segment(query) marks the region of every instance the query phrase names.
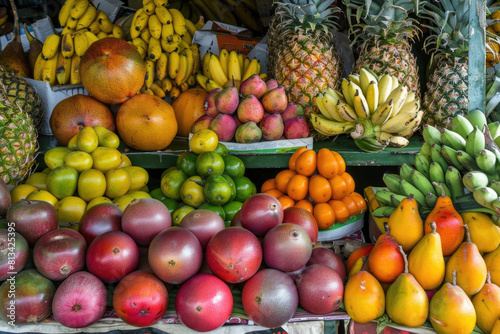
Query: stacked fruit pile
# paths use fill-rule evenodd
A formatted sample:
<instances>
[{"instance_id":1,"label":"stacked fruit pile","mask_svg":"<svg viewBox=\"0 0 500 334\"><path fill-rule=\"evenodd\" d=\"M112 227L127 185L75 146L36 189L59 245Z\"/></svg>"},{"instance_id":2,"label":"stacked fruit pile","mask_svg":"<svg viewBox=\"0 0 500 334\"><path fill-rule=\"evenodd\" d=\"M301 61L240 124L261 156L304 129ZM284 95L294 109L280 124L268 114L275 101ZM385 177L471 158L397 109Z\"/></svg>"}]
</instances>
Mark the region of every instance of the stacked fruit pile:
<instances>
[{"instance_id":1,"label":"stacked fruit pile","mask_svg":"<svg viewBox=\"0 0 500 334\"><path fill-rule=\"evenodd\" d=\"M22 199L47 201L55 207L57 214L58 222L66 224L77 225L86 210L97 204L105 202L113 202L123 209L134 199L144 197L151 197L144 191L150 175L144 168L132 165L128 157L117 150L120 141L116 134L101 126L90 127L86 126L71 139L67 146L60 146L49 149L43 157L47 167L44 171L31 174L25 182L16 186L12 190L12 199L14 203Z\"/></svg>"},{"instance_id":2,"label":"stacked fruit pile","mask_svg":"<svg viewBox=\"0 0 500 334\"><path fill-rule=\"evenodd\" d=\"M500 62L500 44L499 46L500 21L498 21L500 18L500 3L494 2L489 6L487 14L487 24L488 22L486 41L486 64L487 68L493 67Z\"/></svg>"},{"instance_id":3,"label":"stacked fruit pile","mask_svg":"<svg viewBox=\"0 0 500 334\"><path fill-rule=\"evenodd\" d=\"M167 1L155 0L143 1L143 7L138 9L132 20L129 35L132 43L137 49L146 63L147 72L141 92L158 96L162 98L168 93L172 99L176 98L180 92L196 85L195 75L200 65L200 56L197 44L192 44L192 36L198 28L177 9L171 7L167 8Z\"/></svg>"},{"instance_id":4,"label":"stacked fruit pile","mask_svg":"<svg viewBox=\"0 0 500 334\"><path fill-rule=\"evenodd\" d=\"M178 225L186 214L197 209L205 209L215 211L229 224L246 199L257 192L256 185L245 175L245 165L238 157L228 154L225 146L218 142L217 136L213 131L206 129L195 132L190 141L191 151L179 155L176 166L168 169L161 176L161 193L156 189L155 198L163 201L171 211L174 225Z\"/></svg>"},{"instance_id":5,"label":"stacked fruit pile","mask_svg":"<svg viewBox=\"0 0 500 334\"><path fill-rule=\"evenodd\" d=\"M252 74L237 86L232 84L224 88L215 88L206 95L204 103L205 114L201 116L194 122L191 131L194 132L200 129L211 129L216 133L220 141L227 142L234 140L238 143L251 143L258 142L262 139L269 140L305 138L309 136L309 128L303 116L303 109L298 105L289 101L283 86L278 86L276 81L272 79L265 81L256 74Z\"/></svg>"},{"instance_id":6,"label":"stacked fruit pile","mask_svg":"<svg viewBox=\"0 0 500 334\"><path fill-rule=\"evenodd\" d=\"M303 207L313 214L320 230L330 229L335 223L344 223L350 218L358 215L366 210L366 202L362 195L355 191L355 182L351 175L346 172L345 161L339 153L325 148L320 149L317 153L313 150L304 147L297 150L291 157L289 161L289 168L281 171L272 179L267 180L261 187L261 192L269 194L277 198L284 208L293 207Z\"/></svg>"},{"instance_id":7,"label":"stacked fruit pile","mask_svg":"<svg viewBox=\"0 0 500 334\"><path fill-rule=\"evenodd\" d=\"M261 74L261 69L260 61L256 58L250 59L237 50L233 50L229 51L222 47L218 56L210 51L205 53L201 61L201 72L196 75L197 83L209 92L217 88L221 89L228 86L236 86L239 90L241 82L253 75L259 75L266 81L266 74Z\"/></svg>"},{"instance_id":8,"label":"stacked fruit pile","mask_svg":"<svg viewBox=\"0 0 500 334\"><path fill-rule=\"evenodd\" d=\"M351 264L345 289L344 304L347 312L353 320L364 323L378 318L385 314L396 324L412 327L422 326L428 319L437 333L471 333L476 325L485 333L494 333L493 327L500 328L498 317L500 313L500 282L498 257L500 253L500 229L487 214L471 211L457 212L451 198L443 194L437 200L431 212L424 218L419 213L420 204L412 195L404 197L390 216L385 226L385 233L379 236L374 246L352 253L347 262Z\"/></svg>"},{"instance_id":9,"label":"stacked fruit pile","mask_svg":"<svg viewBox=\"0 0 500 334\"><path fill-rule=\"evenodd\" d=\"M52 34L47 37L39 54L35 62L33 70L33 79L38 80L47 81L51 85L77 84L81 83L81 79L79 71L80 59L91 44L100 39L107 37L112 37L125 39L125 34L121 26L114 24L104 12L98 9L91 3L87 0L66 0L60 10L58 16L59 23L63 29L60 34Z\"/></svg>"},{"instance_id":10,"label":"stacked fruit pile","mask_svg":"<svg viewBox=\"0 0 500 334\"><path fill-rule=\"evenodd\" d=\"M407 86L401 85L396 77L387 74L379 77L369 70L362 68L358 74L351 74L348 79L342 81L342 94L330 88L325 93L318 96L316 101L320 114L310 113L310 120L313 127L317 132L325 136L333 136L346 133L350 134L358 147L364 151L373 152L382 150L386 147L404 147L409 143L408 139L419 126L424 112L420 108L420 101L413 92L408 92Z\"/></svg>"},{"instance_id":11,"label":"stacked fruit pile","mask_svg":"<svg viewBox=\"0 0 500 334\"><path fill-rule=\"evenodd\" d=\"M454 202L462 208L473 208L475 201L483 211L492 214L496 221L500 208L498 198L500 191L498 185L500 178L496 167L500 162L500 150L495 140L499 142L500 130L500 122L492 122L488 123L483 113L479 111L474 111L465 116L458 115L453 119L451 130L445 128L439 129L430 125L425 125L423 132L424 143L420 151L415 157L414 167L406 164L402 165L398 174L384 174L383 179L388 190L377 191L376 196L382 207L373 212L375 216L388 216L405 196L412 195L419 204L421 213L429 213L442 193L452 198Z\"/></svg>"}]
</instances>

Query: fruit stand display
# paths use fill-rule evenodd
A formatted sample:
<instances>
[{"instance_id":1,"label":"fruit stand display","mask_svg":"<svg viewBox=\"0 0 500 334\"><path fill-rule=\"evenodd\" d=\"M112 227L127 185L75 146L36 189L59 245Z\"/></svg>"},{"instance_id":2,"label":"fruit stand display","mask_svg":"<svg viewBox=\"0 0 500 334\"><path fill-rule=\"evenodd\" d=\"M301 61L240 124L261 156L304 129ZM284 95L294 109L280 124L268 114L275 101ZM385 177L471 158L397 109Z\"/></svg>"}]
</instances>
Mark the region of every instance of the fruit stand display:
<instances>
[{"instance_id":1,"label":"fruit stand display","mask_svg":"<svg viewBox=\"0 0 500 334\"><path fill-rule=\"evenodd\" d=\"M23 51L16 5L11 1L14 23L12 39L0 54L0 330L7 332L179 332L245 333L254 331L299 333L318 332L500 333L500 125L497 114L500 80L496 73L498 4L488 4L486 25L475 14L485 1L344 0L341 6L332 0L276 1L267 32L265 68L255 53L219 42L208 49L193 42L204 25L199 13L218 21L209 23L214 35L227 33L237 23L256 33L264 29L255 23L256 1L180 1L144 0L135 12L117 23L89 0L66 0L57 16L61 28L40 41L26 27L29 49ZM342 28L359 52L355 60L347 59L337 36ZM422 74L414 53L419 37L428 56L427 76ZM79 88L79 92L49 103L45 96ZM347 29L336 22L345 14ZM50 133L41 135L43 125Z\"/></svg>"}]
</instances>

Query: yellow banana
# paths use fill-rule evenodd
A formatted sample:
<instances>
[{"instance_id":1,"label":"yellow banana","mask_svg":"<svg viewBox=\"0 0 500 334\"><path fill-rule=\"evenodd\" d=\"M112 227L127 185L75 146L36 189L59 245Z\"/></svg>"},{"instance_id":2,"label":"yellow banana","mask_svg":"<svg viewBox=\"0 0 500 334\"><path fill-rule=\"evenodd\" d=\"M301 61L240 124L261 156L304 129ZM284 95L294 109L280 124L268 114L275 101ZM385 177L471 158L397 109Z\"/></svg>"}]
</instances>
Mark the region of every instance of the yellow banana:
<instances>
[{"instance_id":1,"label":"yellow banana","mask_svg":"<svg viewBox=\"0 0 500 334\"><path fill-rule=\"evenodd\" d=\"M182 52L185 54L187 62L187 72L185 76L182 81L183 83L187 81L188 79L192 74L194 70L194 61L193 52L189 47Z\"/></svg>"},{"instance_id":2,"label":"yellow banana","mask_svg":"<svg viewBox=\"0 0 500 334\"><path fill-rule=\"evenodd\" d=\"M48 59L44 64L42 71L42 81L44 81L48 82L51 86L55 84L56 82L56 69L59 56L58 57L59 52L55 52L57 53L53 57Z\"/></svg>"},{"instance_id":3,"label":"yellow banana","mask_svg":"<svg viewBox=\"0 0 500 334\"><path fill-rule=\"evenodd\" d=\"M403 130L398 132L397 135L405 137L414 133L420 124L422 120L422 117L424 112L423 110L419 110L416 117L408 123L408 124Z\"/></svg>"},{"instance_id":4,"label":"yellow banana","mask_svg":"<svg viewBox=\"0 0 500 334\"><path fill-rule=\"evenodd\" d=\"M88 44L89 46L93 43L99 40L99 39L96 35L89 31L84 31L86 36L87 36Z\"/></svg>"},{"instance_id":5,"label":"yellow banana","mask_svg":"<svg viewBox=\"0 0 500 334\"><path fill-rule=\"evenodd\" d=\"M148 28L147 27L141 31L140 36L142 39L148 43L149 43L150 37L151 39L151 34Z\"/></svg>"},{"instance_id":6,"label":"yellow banana","mask_svg":"<svg viewBox=\"0 0 500 334\"><path fill-rule=\"evenodd\" d=\"M131 25L129 31L130 38L132 39L136 38L140 36L140 31L135 30L137 18L138 17L144 12L144 10L143 8L139 8L135 13L132 19Z\"/></svg>"},{"instance_id":7,"label":"yellow banana","mask_svg":"<svg viewBox=\"0 0 500 334\"><path fill-rule=\"evenodd\" d=\"M153 37L151 37L148 46L148 58L154 62L156 62L162 53L162 50L161 45L159 39L157 39Z\"/></svg>"},{"instance_id":8,"label":"yellow banana","mask_svg":"<svg viewBox=\"0 0 500 334\"><path fill-rule=\"evenodd\" d=\"M248 67L250 64L250 60L247 56L244 60L243 72L242 73L244 74L248 68Z\"/></svg>"},{"instance_id":9,"label":"yellow banana","mask_svg":"<svg viewBox=\"0 0 500 334\"><path fill-rule=\"evenodd\" d=\"M338 106L337 106L339 98L335 95L330 94L327 90L324 95L322 101L328 115L334 120L340 122L344 122L345 120L340 114L338 110Z\"/></svg>"},{"instance_id":10,"label":"yellow banana","mask_svg":"<svg viewBox=\"0 0 500 334\"><path fill-rule=\"evenodd\" d=\"M130 35L132 39L133 39L140 36L141 32L146 28L148 22L149 16L143 11L145 10L138 10L135 15L133 19L133 24L130 29Z\"/></svg>"},{"instance_id":11,"label":"yellow banana","mask_svg":"<svg viewBox=\"0 0 500 334\"><path fill-rule=\"evenodd\" d=\"M206 85L206 83L209 79L205 76L199 73L197 73L195 77L196 78L196 82L204 89L207 90Z\"/></svg>"},{"instance_id":12,"label":"yellow banana","mask_svg":"<svg viewBox=\"0 0 500 334\"><path fill-rule=\"evenodd\" d=\"M171 15L172 15L174 30L178 35L183 36L187 30L184 17L181 12L178 9L172 8L169 9Z\"/></svg>"},{"instance_id":13,"label":"yellow banana","mask_svg":"<svg viewBox=\"0 0 500 334\"><path fill-rule=\"evenodd\" d=\"M181 37L182 41L183 41L188 45L190 45L192 42L192 36L189 32L189 31L186 30L185 34L182 36Z\"/></svg>"},{"instance_id":14,"label":"yellow banana","mask_svg":"<svg viewBox=\"0 0 500 334\"><path fill-rule=\"evenodd\" d=\"M136 48L140 54L142 58L142 59L146 59L148 55L148 53L147 55L148 50L147 48L143 48L143 47L139 45L135 45Z\"/></svg>"},{"instance_id":15,"label":"yellow banana","mask_svg":"<svg viewBox=\"0 0 500 334\"><path fill-rule=\"evenodd\" d=\"M240 67L240 73L245 73L243 72L244 66L244 60L245 58L242 53L238 50L237 53L238 60Z\"/></svg>"},{"instance_id":16,"label":"yellow banana","mask_svg":"<svg viewBox=\"0 0 500 334\"><path fill-rule=\"evenodd\" d=\"M354 128L354 123L350 122L338 122L325 118L321 115L316 113L311 113L310 118L311 124L316 131L324 135L329 136L333 136L351 132Z\"/></svg>"},{"instance_id":17,"label":"yellow banana","mask_svg":"<svg viewBox=\"0 0 500 334\"><path fill-rule=\"evenodd\" d=\"M259 74L258 71L258 62L259 62L257 58L253 58L247 68L241 79L241 81L244 81L254 74Z\"/></svg>"},{"instance_id":18,"label":"yellow banana","mask_svg":"<svg viewBox=\"0 0 500 334\"><path fill-rule=\"evenodd\" d=\"M89 42L87 37L84 31L80 31L75 34L74 38L75 54L76 54L80 57L82 57L85 52L88 48L89 46Z\"/></svg>"},{"instance_id":19,"label":"yellow banana","mask_svg":"<svg viewBox=\"0 0 500 334\"><path fill-rule=\"evenodd\" d=\"M368 70L364 68L361 68L359 75L359 86L361 87L362 91L365 96L367 95L367 89L370 82L377 82L377 78Z\"/></svg>"},{"instance_id":20,"label":"yellow banana","mask_svg":"<svg viewBox=\"0 0 500 334\"><path fill-rule=\"evenodd\" d=\"M67 28L69 30L76 30L76 27L78 23L78 20L71 17L70 17L67 22L66 26L64 27Z\"/></svg>"},{"instance_id":21,"label":"yellow banana","mask_svg":"<svg viewBox=\"0 0 500 334\"><path fill-rule=\"evenodd\" d=\"M160 56L156 62L155 66L155 70L156 76L159 80L163 80L167 74L167 67L168 57L167 55L164 51Z\"/></svg>"},{"instance_id":22,"label":"yellow banana","mask_svg":"<svg viewBox=\"0 0 500 334\"><path fill-rule=\"evenodd\" d=\"M342 100L339 99L337 102L337 109L339 113L344 120L348 122L352 122L358 119L358 117L353 107L346 102Z\"/></svg>"},{"instance_id":23,"label":"yellow banana","mask_svg":"<svg viewBox=\"0 0 500 334\"><path fill-rule=\"evenodd\" d=\"M181 92L183 92L187 90L188 88L189 90L189 86L187 82L182 83L179 87Z\"/></svg>"},{"instance_id":24,"label":"yellow banana","mask_svg":"<svg viewBox=\"0 0 500 334\"><path fill-rule=\"evenodd\" d=\"M70 58L73 56L74 52L74 45L73 36L70 34L63 34L61 38L61 49L60 51L62 55L66 58Z\"/></svg>"},{"instance_id":25,"label":"yellow banana","mask_svg":"<svg viewBox=\"0 0 500 334\"><path fill-rule=\"evenodd\" d=\"M118 24L113 24L113 29L111 35L112 35L117 38L121 39L125 39L125 33L121 26L117 25Z\"/></svg>"},{"instance_id":26,"label":"yellow banana","mask_svg":"<svg viewBox=\"0 0 500 334\"><path fill-rule=\"evenodd\" d=\"M385 123L390 117L392 113L393 106L393 102L392 100L388 100L383 103L379 105L375 111L371 116L371 118L372 124L376 125L380 125Z\"/></svg>"},{"instance_id":27,"label":"yellow banana","mask_svg":"<svg viewBox=\"0 0 500 334\"><path fill-rule=\"evenodd\" d=\"M316 104L321 114L326 118L330 120L335 120L328 112L325 107L323 101L323 97L325 97L321 94L319 94L316 98Z\"/></svg>"},{"instance_id":28,"label":"yellow banana","mask_svg":"<svg viewBox=\"0 0 500 334\"><path fill-rule=\"evenodd\" d=\"M156 6L157 7L161 6L166 7L168 4L168 0L154 0L154 2Z\"/></svg>"},{"instance_id":29,"label":"yellow banana","mask_svg":"<svg viewBox=\"0 0 500 334\"><path fill-rule=\"evenodd\" d=\"M80 59L81 59L76 53L72 56L71 60L71 64L70 83L73 84L80 84L81 82L81 78L79 70L80 64Z\"/></svg>"},{"instance_id":30,"label":"yellow banana","mask_svg":"<svg viewBox=\"0 0 500 334\"><path fill-rule=\"evenodd\" d=\"M55 34L50 34L46 39L43 45L42 50L42 57L46 60L47 60L54 57L60 48L60 42L61 38L59 35Z\"/></svg>"},{"instance_id":31,"label":"yellow banana","mask_svg":"<svg viewBox=\"0 0 500 334\"><path fill-rule=\"evenodd\" d=\"M173 39L174 31L172 22L167 24L163 24L161 28L161 38L165 40L167 42L173 42Z\"/></svg>"},{"instance_id":32,"label":"yellow banana","mask_svg":"<svg viewBox=\"0 0 500 334\"><path fill-rule=\"evenodd\" d=\"M209 79L212 79L212 76L210 72L209 64L211 53L212 52L207 51L204 55L202 61L202 74Z\"/></svg>"},{"instance_id":33,"label":"yellow banana","mask_svg":"<svg viewBox=\"0 0 500 334\"><path fill-rule=\"evenodd\" d=\"M185 81L183 81L185 76L186 76L188 70L187 66L187 57L183 54L182 53L179 57L179 67L174 81L177 86L179 86Z\"/></svg>"},{"instance_id":34,"label":"yellow banana","mask_svg":"<svg viewBox=\"0 0 500 334\"><path fill-rule=\"evenodd\" d=\"M342 94L344 97L346 103L347 101L347 104L352 105L352 100L349 93L349 88L350 82L346 79L344 78L342 81L341 86Z\"/></svg>"},{"instance_id":35,"label":"yellow banana","mask_svg":"<svg viewBox=\"0 0 500 334\"><path fill-rule=\"evenodd\" d=\"M66 25L66 24L70 16L70 12L74 3L77 1L75 0L66 0L59 11L58 16L58 20L61 27L67 26Z\"/></svg>"},{"instance_id":36,"label":"yellow banana","mask_svg":"<svg viewBox=\"0 0 500 334\"><path fill-rule=\"evenodd\" d=\"M71 68L71 57L67 58L63 56L61 52L60 52L58 56L58 59L56 67L56 79L58 84L60 85L64 85L68 83L70 78Z\"/></svg>"},{"instance_id":37,"label":"yellow banana","mask_svg":"<svg viewBox=\"0 0 500 334\"><path fill-rule=\"evenodd\" d=\"M108 34L112 33L113 31L113 23L108 19L100 18L99 20L98 18L98 23L101 30L102 31Z\"/></svg>"},{"instance_id":38,"label":"yellow banana","mask_svg":"<svg viewBox=\"0 0 500 334\"><path fill-rule=\"evenodd\" d=\"M415 92L411 91L413 92L408 92L407 96L404 102L404 104L414 101L416 98Z\"/></svg>"},{"instance_id":39,"label":"yellow banana","mask_svg":"<svg viewBox=\"0 0 500 334\"><path fill-rule=\"evenodd\" d=\"M169 53L180 50L179 49L179 43L173 42L167 42L165 39L161 38L160 41L161 46L163 51Z\"/></svg>"},{"instance_id":40,"label":"yellow banana","mask_svg":"<svg viewBox=\"0 0 500 334\"><path fill-rule=\"evenodd\" d=\"M229 52L224 48L222 48L219 53L219 58L220 66L221 66L224 73L228 78L230 77L227 72L227 65L229 56ZM238 60L237 58L236 60ZM238 66L239 68L239 65Z\"/></svg>"},{"instance_id":41,"label":"yellow banana","mask_svg":"<svg viewBox=\"0 0 500 334\"><path fill-rule=\"evenodd\" d=\"M79 18L76 26L76 30L89 27L92 22L96 19L97 15L97 11L96 7L91 4L90 3L87 7L87 8L82 17Z\"/></svg>"},{"instance_id":42,"label":"yellow banana","mask_svg":"<svg viewBox=\"0 0 500 334\"><path fill-rule=\"evenodd\" d=\"M168 59L167 70L168 74L171 79L175 79L178 73L180 57L178 53L174 51L170 53Z\"/></svg>"},{"instance_id":43,"label":"yellow banana","mask_svg":"<svg viewBox=\"0 0 500 334\"><path fill-rule=\"evenodd\" d=\"M179 35L175 34L174 35L174 36L179 36L180 41L179 44L179 49L178 51L179 53L183 51L184 49L189 48L189 44L187 43L183 40L182 39ZM174 37L174 38L175 39L177 37Z\"/></svg>"},{"instance_id":44,"label":"yellow banana","mask_svg":"<svg viewBox=\"0 0 500 334\"><path fill-rule=\"evenodd\" d=\"M87 8L90 4L88 0L77 0L73 5L70 12L70 17L74 19L74 20L78 20L80 18L84 15Z\"/></svg>"},{"instance_id":45,"label":"yellow banana","mask_svg":"<svg viewBox=\"0 0 500 334\"><path fill-rule=\"evenodd\" d=\"M390 75L388 74L384 74L380 79L378 83L379 93L379 100L378 104L380 105L385 102L386 102L388 97L392 91L392 79Z\"/></svg>"},{"instance_id":46,"label":"yellow banana","mask_svg":"<svg viewBox=\"0 0 500 334\"><path fill-rule=\"evenodd\" d=\"M370 115L368 104L365 97L362 92L358 85L358 88L356 88L354 96L352 97L354 109L359 119L368 119Z\"/></svg>"},{"instance_id":47,"label":"yellow banana","mask_svg":"<svg viewBox=\"0 0 500 334\"><path fill-rule=\"evenodd\" d=\"M143 85L140 90L140 93L143 94L151 95L155 95L153 91L150 89L145 87L147 86Z\"/></svg>"},{"instance_id":48,"label":"yellow banana","mask_svg":"<svg viewBox=\"0 0 500 334\"><path fill-rule=\"evenodd\" d=\"M105 12L101 10L97 10L97 13L96 20L103 19L109 19L109 18ZM141 8L140 10L142 10Z\"/></svg>"},{"instance_id":49,"label":"yellow banana","mask_svg":"<svg viewBox=\"0 0 500 334\"><path fill-rule=\"evenodd\" d=\"M75 29L74 27L72 28L67 25L68 26L65 26L61 32L61 36L67 34L73 34L75 33Z\"/></svg>"},{"instance_id":50,"label":"yellow banana","mask_svg":"<svg viewBox=\"0 0 500 334\"><path fill-rule=\"evenodd\" d=\"M340 92L329 87L327 87L326 93L327 93L335 99L335 102L340 99L345 101L345 99L343 95Z\"/></svg>"},{"instance_id":51,"label":"yellow banana","mask_svg":"<svg viewBox=\"0 0 500 334\"><path fill-rule=\"evenodd\" d=\"M179 87L173 85L169 92L169 95L172 100L173 100L179 96L181 92Z\"/></svg>"},{"instance_id":52,"label":"yellow banana","mask_svg":"<svg viewBox=\"0 0 500 334\"><path fill-rule=\"evenodd\" d=\"M242 81L243 79L237 53L235 50L233 50L229 52L227 63L228 73L228 79L231 80L235 80Z\"/></svg>"},{"instance_id":53,"label":"yellow banana","mask_svg":"<svg viewBox=\"0 0 500 334\"><path fill-rule=\"evenodd\" d=\"M410 103L405 109L400 112L395 116L388 119L385 123L381 125L381 131L393 133L397 133L403 131L410 123L413 120L418 116L419 110L417 103Z\"/></svg>"},{"instance_id":54,"label":"yellow banana","mask_svg":"<svg viewBox=\"0 0 500 334\"><path fill-rule=\"evenodd\" d=\"M392 112L391 117L393 117L398 114L401 108L405 102L407 94L408 94L408 88L405 86L401 85L394 89L388 97L388 99L392 99L393 101L393 108Z\"/></svg>"},{"instance_id":55,"label":"yellow banana","mask_svg":"<svg viewBox=\"0 0 500 334\"><path fill-rule=\"evenodd\" d=\"M348 78L350 82L354 83L359 86L360 84L359 74L352 73L348 75Z\"/></svg>"},{"instance_id":56,"label":"yellow banana","mask_svg":"<svg viewBox=\"0 0 500 334\"><path fill-rule=\"evenodd\" d=\"M197 81L196 80L195 76L192 73L187 79L186 83L191 87L194 87L195 86Z\"/></svg>"},{"instance_id":57,"label":"yellow banana","mask_svg":"<svg viewBox=\"0 0 500 334\"><path fill-rule=\"evenodd\" d=\"M146 65L146 72L144 84L147 89L149 89L151 85L154 81L155 69L155 63L151 60L148 59L145 61Z\"/></svg>"},{"instance_id":58,"label":"yellow banana","mask_svg":"<svg viewBox=\"0 0 500 334\"><path fill-rule=\"evenodd\" d=\"M154 14L149 16L148 25L149 31L152 37L153 37L159 40L161 38L162 30L162 24L156 14Z\"/></svg>"},{"instance_id":59,"label":"yellow banana","mask_svg":"<svg viewBox=\"0 0 500 334\"><path fill-rule=\"evenodd\" d=\"M172 24L173 20L172 21L172 16L166 7L162 6L156 6L155 9L155 13L162 24Z\"/></svg>"},{"instance_id":60,"label":"yellow banana","mask_svg":"<svg viewBox=\"0 0 500 334\"><path fill-rule=\"evenodd\" d=\"M223 86L228 80L227 76L224 73L218 58L215 54L211 54L209 62L209 69L214 81L216 81L219 85Z\"/></svg>"},{"instance_id":61,"label":"yellow banana","mask_svg":"<svg viewBox=\"0 0 500 334\"><path fill-rule=\"evenodd\" d=\"M98 31L100 32L96 35L98 38L98 39L102 39L108 37L108 34L102 31Z\"/></svg>"},{"instance_id":62,"label":"yellow banana","mask_svg":"<svg viewBox=\"0 0 500 334\"><path fill-rule=\"evenodd\" d=\"M153 0L149 1L143 5L144 11L145 11L147 15L152 15L156 12L155 11L156 6Z\"/></svg>"},{"instance_id":63,"label":"yellow banana","mask_svg":"<svg viewBox=\"0 0 500 334\"><path fill-rule=\"evenodd\" d=\"M173 85L171 79L167 77L166 77L160 81L161 85L160 86L165 93L169 92L171 89Z\"/></svg>"},{"instance_id":64,"label":"yellow banana","mask_svg":"<svg viewBox=\"0 0 500 334\"><path fill-rule=\"evenodd\" d=\"M193 68L193 73L197 73L200 67L201 62L199 50L197 44L192 44L191 43L190 48L192 51L194 65Z\"/></svg>"},{"instance_id":65,"label":"yellow banana","mask_svg":"<svg viewBox=\"0 0 500 334\"><path fill-rule=\"evenodd\" d=\"M44 65L46 61L42 56L42 53L40 53L36 59L33 71L33 79L42 81L42 72Z\"/></svg>"},{"instance_id":66,"label":"yellow banana","mask_svg":"<svg viewBox=\"0 0 500 334\"><path fill-rule=\"evenodd\" d=\"M206 83L206 90L209 92L216 88L223 89L223 86L218 84L215 80L209 79L208 79Z\"/></svg>"},{"instance_id":67,"label":"yellow banana","mask_svg":"<svg viewBox=\"0 0 500 334\"><path fill-rule=\"evenodd\" d=\"M160 85L159 85L155 82L153 82L150 87L150 89L154 94L155 95L163 99L166 95L164 90L162 89Z\"/></svg>"},{"instance_id":68,"label":"yellow banana","mask_svg":"<svg viewBox=\"0 0 500 334\"><path fill-rule=\"evenodd\" d=\"M185 20L186 28L190 35L193 36L194 36L194 33L198 30L192 21L186 18Z\"/></svg>"},{"instance_id":69,"label":"yellow banana","mask_svg":"<svg viewBox=\"0 0 500 334\"><path fill-rule=\"evenodd\" d=\"M375 81L371 81L373 82L370 82L367 88L366 97L367 102L370 113L371 115L377 109L379 101L379 94L378 83Z\"/></svg>"},{"instance_id":70,"label":"yellow banana","mask_svg":"<svg viewBox=\"0 0 500 334\"><path fill-rule=\"evenodd\" d=\"M96 35L101 31L99 25L98 21L96 20L94 20L90 25L88 28L88 30Z\"/></svg>"},{"instance_id":71,"label":"yellow banana","mask_svg":"<svg viewBox=\"0 0 500 334\"><path fill-rule=\"evenodd\" d=\"M148 43L147 43L139 37L132 39L132 43L136 46L141 46L142 48L147 50L148 48Z\"/></svg>"},{"instance_id":72,"label":"yellow banana","mask_svg":"<svg viewBox=\"0 0 500 334\"><path fill-rule=\"evenodd\" d=\"M397 77L393 75L391 75L392 83L392 90L396 89L399 85L399 81Z\"/></svg>"}]
</instances>

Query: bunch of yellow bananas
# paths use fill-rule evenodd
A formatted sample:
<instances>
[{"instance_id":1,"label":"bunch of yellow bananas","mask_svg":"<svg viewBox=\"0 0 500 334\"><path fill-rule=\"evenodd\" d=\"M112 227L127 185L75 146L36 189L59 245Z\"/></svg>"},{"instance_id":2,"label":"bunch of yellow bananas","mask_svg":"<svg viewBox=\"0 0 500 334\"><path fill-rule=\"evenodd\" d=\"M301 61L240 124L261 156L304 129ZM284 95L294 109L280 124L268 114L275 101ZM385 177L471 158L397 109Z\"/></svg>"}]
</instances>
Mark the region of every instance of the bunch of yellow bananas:
<instances>
[{"instance_id":1,"label":"bunch of yellow bananas","mask_svg":"<svg viewBox=\"0 0 500 334\"><path fill-rule=\"evenodd\" d=\"M487 14L487 20L488 28L487 26L486 45L486 64L487 68L493 67L500 62L500 2L492 4L488 9Z\"/></svg>"},{"instance_id":2,"label":"bunch of yellow bananas","mask_svg":"<svg viewBox=\"0 0 500 334\"><path fill-rule=\"evenodd\" d=\"M260 73L261 68L260 61L256 58L250 59L238 51L234 50L229 51L224 48L222 48L219 55L207 51L204 56L203 55L201 73L197 74L196 79L197 81L205 90L210 91L216 88L221 88L228 84L233 85L239 88L240 83L255 74L259 75L265 80L267 80L267 75Z\"/></svg>"},{"instance_id":3,"label":"bunch of yellow bananas","mask_svg":"<svg viewBox=\"0 0 500 334\"><path fill-rule=\"evenodd\" d=\"M122 39L126 38L123 30L119 25L112 23L107 14L97 8L87 0L66 0L63 5L58 15L58 19L63 29L60 34L52 34L47 37L43 44L42 51L39 55L35 63L32 77L36 80L48 81L50 85L79 84L81 81L79 70L80 59L91 44L100 39L110 36Z\"/></svg>"},{"instance_id":4,"label":"bunch of yellow bananas","mask_svg":"<svg viewBox=\"0 0 500 334\"><path fill-rule=\"evenodd\" d=\"M147 70L144 84L141 90L142 93L156 95L162 98L168 94L174 100L181 92L196 85L195 75L201 64L198 46L192 43L192 35L200 28L184 17L180 11L174 8L167 8L168 0L143 0L143 7L138 9L133 18L129 33L130 39L129 43L135 46L146 62Z\"/></svg>"}]
</instances>

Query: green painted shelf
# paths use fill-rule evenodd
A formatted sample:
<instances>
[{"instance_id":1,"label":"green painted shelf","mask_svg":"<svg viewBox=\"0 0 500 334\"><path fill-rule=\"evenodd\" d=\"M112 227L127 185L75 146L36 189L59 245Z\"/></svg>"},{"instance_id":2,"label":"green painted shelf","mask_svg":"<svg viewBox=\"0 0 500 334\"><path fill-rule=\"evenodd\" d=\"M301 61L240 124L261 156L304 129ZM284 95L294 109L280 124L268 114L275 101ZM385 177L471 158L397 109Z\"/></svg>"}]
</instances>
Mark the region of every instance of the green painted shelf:
<instances>
[{"instance_id":1,"label":"green painted shelf","mask_svg":"<svg viewBox=\"0 0 500 334\"><path fill-rule=\"evenodd\" d=\"M362 151L355 145L353 140L349 137L342 137L338 136L333 139L314 143L313 149L317 151L322 148L328 148L336 151L344 157L347 166L399 166L404 163L414 164L414 155L419 152L423 143L423 139L420 135L416 134L410 138L410 142L408 146L404 148L388 148L383 151L374 153L369 153ZM127 155L134 165L152 169L165 169L175 165L178 155L183 152L189 149L187 139L175 138L166 150L158 151L143 152L127 148L123 142L118 149ZM245 164L247 168L287 168L289 159L292 153L265 154L258 154L249 152L248 154L238 154ZM60 145L54 137L41 135L39 139L40 148L37 160L40 166L44 167L43 157L46 151L51 148Z\"/></svg>"}]
</instances>

